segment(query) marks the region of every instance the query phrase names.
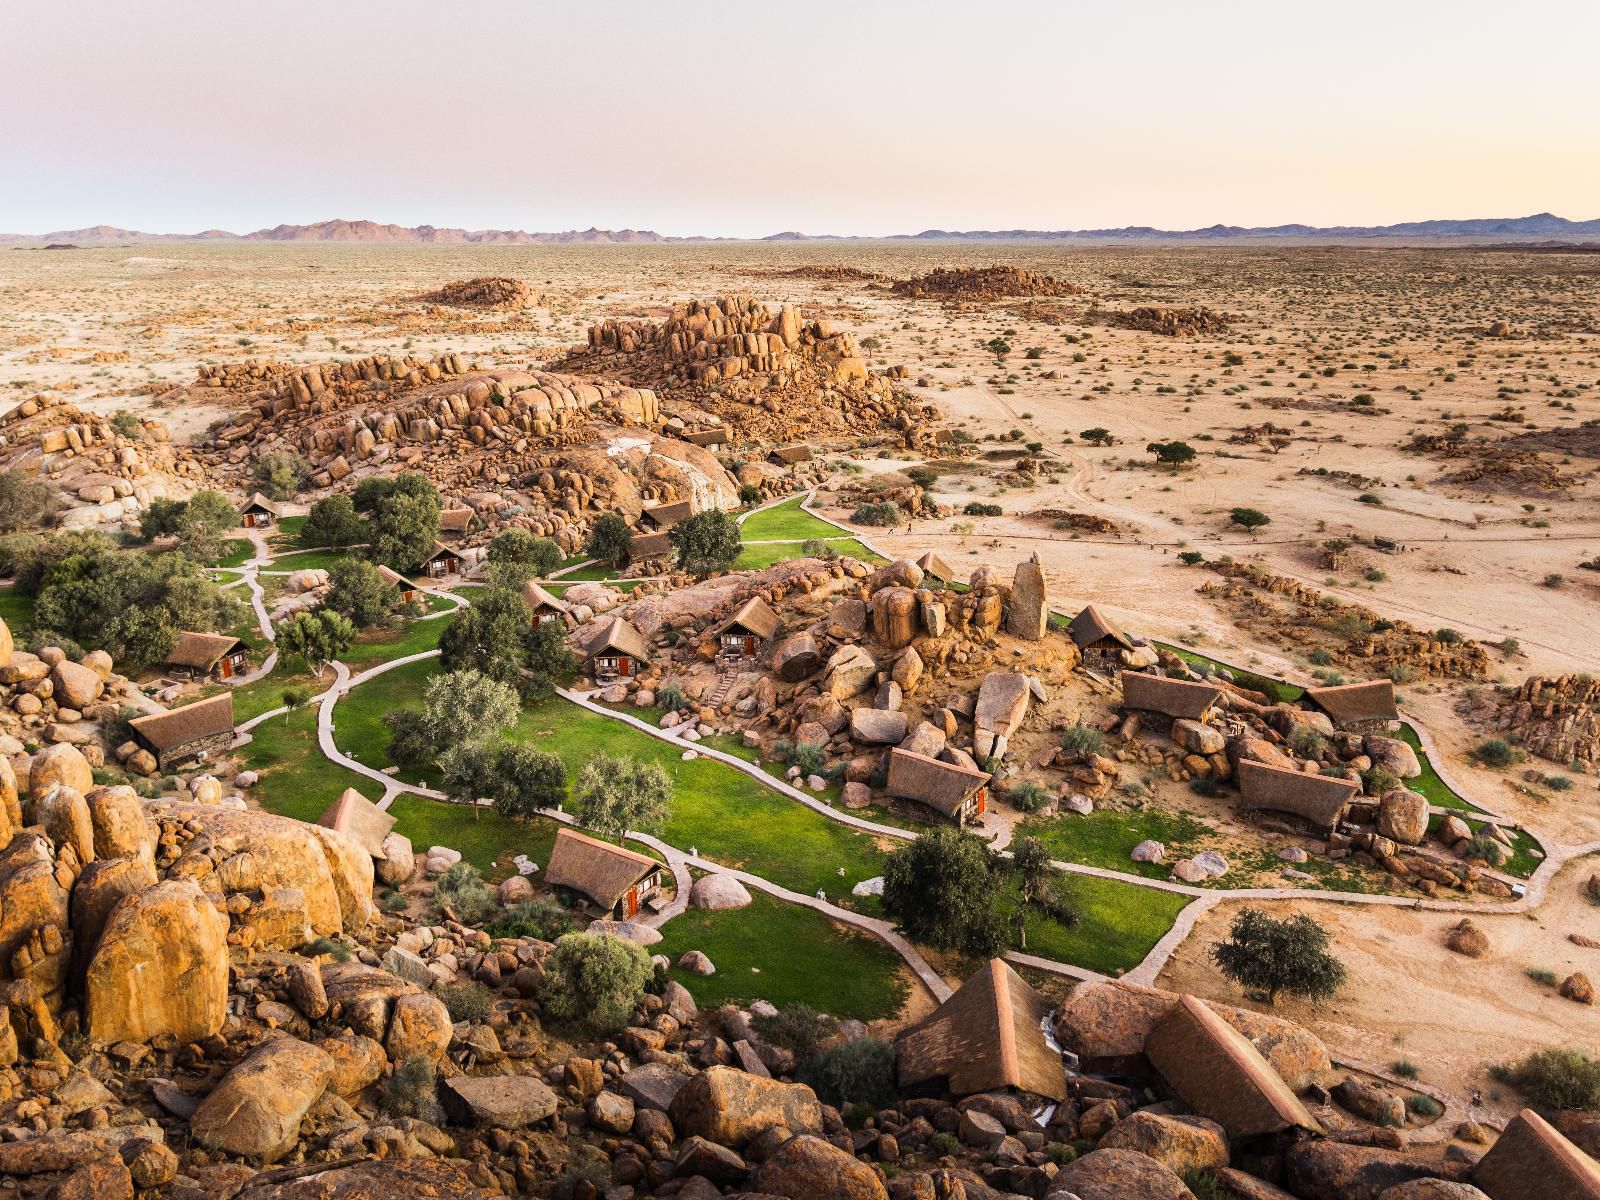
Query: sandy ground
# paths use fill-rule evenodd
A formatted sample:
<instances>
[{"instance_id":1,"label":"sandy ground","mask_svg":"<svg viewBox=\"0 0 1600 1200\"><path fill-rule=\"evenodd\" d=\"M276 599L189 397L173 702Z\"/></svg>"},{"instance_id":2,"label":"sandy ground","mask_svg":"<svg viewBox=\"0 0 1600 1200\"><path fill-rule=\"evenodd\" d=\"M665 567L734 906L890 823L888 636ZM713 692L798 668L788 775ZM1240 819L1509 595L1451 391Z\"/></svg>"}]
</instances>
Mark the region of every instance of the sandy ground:
<instances>
[{"instance_id":1,"label":"sandy ground","mask_svg":"<svg viewBox=\"0 0 1600 1200\"><path fill-rule=\"evenodd\" d=\"M1409 250L858 243L790 245L447 247L362 245L208 245L0 251L0 405L48 389L94 411L151 410L188 438L222 414L216 405L160 406L157 397L205 364L259 358L310 363L382 352L457 352L484 365L542 364L604 318L658 316L672 301L738 293L795 304L853 330L875 366L906 365L912 390L938 404L978 442L979 458L936 484L941 501L1001 503L1005 516L918 522L911 534L872 532L886 549L941 550L954 564L1005 563L1038 551L1058 606L1095 601L1139 633L1187 641L1226 659L1310 682L1310 664L1294 650L1262 644L1196 591L1206 575L1176 563L1185 547L1247 559L1428 630L1447 625L1491 644L1516 638L1520 652L1490 653L1500 680L1515 682L1534 671L1600 670L1600 573L1577 569L1600 552L1599 460L1550 455L1572 486L1545 494L1441 482L1460 463L1400 449L1412 436L1467 422L1472 436L1573 429L1600 417L1600 268L1593 256ZM1310 1021L1340 1051L1382 1063L1404 1055L1424 1066L1424 1079L1464 1092L1483 1087L1482 1064L1548 1043L1600 1044L1600 1017L1527 980L1525 968L1600 971L1600 956L1563 940L1600 919L1576 890L1589 865L1569 866L1537 917L1484 917L1496 953L1476 963L1442 950L1443 915L1319 905L1352 969L1352 992L1322 1012L1286 1005L1285 1014ZM1417 683L1405 691L1471 795L1569 845L1600 837L1592 777L1554 803L1527 796L1511 774L1477 770L1464 755L1479 737L1454 716L1462 684ZM783 278L795 266L842 263L901 279L943 266L1001 262L1055 274L1089 290L1058 303L1055 323L1008 301L957 308L896 298L877 285ZM435 308L416 298L448 280L488 274L514 275L542 294L540 305L509 314ZM1178 339L1110 327L1102 313L1141 305L1206 306L1231 317L1227 335ZM1229 912L1208 915L1167 973L1173 985L1238 998L1202 961ZM1032 486L1003 485L984 452L1038 441L1049 470ZM1360 549L1336 575L1319 566L1317 546L1328 537L1378 534L1409 547L1393 556ZM1109 518L1118 533L1075 536L1024 514L1048 508ZM1181 473L1151 466L1147 441L1185 439L1200 456ZM1269 420L1291 438L1279 453L1228 439ZM1273 520L1254 540L1226 523L1233 505L1257 507ZM1118 444L1086 446L1081 430L1106 427ZM913 459L862 460L862 471L905 469ZM1503 318L1517 336L1487 340L1484 328ZM1489 420L1507 405L1522 409L1523 424ZM1012 347L1002 360L987 345L997 337Z\"/></svg>"}]
</instances>

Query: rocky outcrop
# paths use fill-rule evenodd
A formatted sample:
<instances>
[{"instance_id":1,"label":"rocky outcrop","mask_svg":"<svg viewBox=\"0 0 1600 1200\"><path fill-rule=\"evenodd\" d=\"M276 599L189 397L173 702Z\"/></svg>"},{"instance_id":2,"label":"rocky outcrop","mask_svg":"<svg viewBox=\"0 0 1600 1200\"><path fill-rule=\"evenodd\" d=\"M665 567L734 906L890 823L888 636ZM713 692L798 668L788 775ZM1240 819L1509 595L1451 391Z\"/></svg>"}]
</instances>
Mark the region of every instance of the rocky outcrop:
<instances>
[{"instance_id":1,"label":"rocky outcrop","mask_svg":"<svg viewBox=\"0 0 1600 1200\"><path fill-rule=\"evenodd\" d=\"M767 1129L780 1125L794 1134L822 1132L822 1112L816 1097L809 1087L762 1078L728 1067L712 1067L689 1081L672 1099L669 1114L676 1129L684 1135L696 1135L737 1148Z\"/></svg>"},{"instance_id":2,"label":"rocky outcrop","mask_svg":"<svg viewBox=\"0 0 1600 1200\"><path fill-rule=\"evenodd\" d=\"M1045 1195L1047 1199L1073 1197L1079 1200L1126 1200L1136 1196L1143 1200L1194 1200L1194 1195L1179 1176L1154 1159L1135 1151L1112 1148L1095 1150L1069 1163L1054 1176Z\"/></svg>"},{"instance_id":3,"label":"rocky outcrop","mask_svg":"<svg viewBox=\"0 0 1600 1200\"><path fill-rule=\"evenodd\" d=\"M326 1088L333 1071L333 1061L321 1049L289 1036L267 1041L233 1068L195 1111L189 1122L195 1141L208 1148L270 1163L287 1154L298 1141L301 1121Z\"/></svg>"},{"instance_id":4,"label":"rocky outcrop","mask_svg":"<svg viewBox=\"0 0 1600 1200\"><path fill-rule=\"evenodd\" d=\"M888 1193L878 1175L867 1165L823 1138L803 1134L785 1141L757 1170L753 1181L758 1191L790 1200L888 1200Z\"/></svg>"}]
</instances>

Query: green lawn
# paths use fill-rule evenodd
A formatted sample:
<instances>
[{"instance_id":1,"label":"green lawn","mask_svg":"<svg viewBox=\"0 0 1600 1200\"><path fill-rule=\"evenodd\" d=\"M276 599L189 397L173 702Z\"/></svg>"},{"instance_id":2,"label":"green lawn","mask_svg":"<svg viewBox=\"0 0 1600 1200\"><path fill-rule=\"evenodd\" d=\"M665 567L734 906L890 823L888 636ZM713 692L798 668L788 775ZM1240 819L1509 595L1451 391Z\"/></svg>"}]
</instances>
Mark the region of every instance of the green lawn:
<instances>
[{"instance_id":1,"label":"green lawn","mask_svg":"<svg viewBox=\"0 0 1600 1200\"><path fill-rule=\"evenodd\" d=\"M1422 774L1417 778L1404 781L1406 787L1426 797L1432 805L1470 812L1479 813L1481 809L1456 793L1438 776L1421 744L1419 736L1411 725L1402 722L1398 737L1412 748L1422 769Z\"/></svg>"},{"instance_id":2,"label":"green lawn","mask_svg":"<svg viewBox=\"0 0 1600 1200\"><path fill-rule=\"evenodd\" d=\"M1040 840L1058 860L1140 875L1148 878L1165 880L1170 876L1173 862L1208 848L1206 842L1213 830L1187 812L1171 813L1151 809L1125 812L1101 808L1086 816L1066 813L1053 817L1029 817L1018 830L1018 837L1031 836ZM1167 847L1166 863L1141 863L1130 860L1132 849L1149 838L1163 843Z\"/></svg>"},{"instance_id":3,"label":"green lawn","mask_svg":"<svg viewBox=\"0 0 1600 1200\"><path fill-rule=\"evenodd\" d=\"M706 978L673 968L671 973L704 1008L765 998L782 1010L795 1003L805 1003L836 1016L867 1021L895 1016L903 1006L909 989L897 954L877 937L833 922L803 906L785 904L752 888L752 903L745 908L719 912L691 909L662 926L663 941L651 950L666 954L675 963L687 950L701 950L712 960L717 972Z\"/></svg>"},{"instance_id":4,"label":"green lawn","mask_svg":"<svg viewBox=\"0 0 1600 1200\"><path fill-rule=\"evenodd\" d=\"M14 635L19 634L31 626L35 605L35 597L17 593L13 588L2 588L0 592L0 620L3 620Z\"/></svg>"},{"instance_id":5,"label":"green lawn","mask_svg":"<svg viewBox=\"0 0 1600 1200\"><path fill-rule=\"evenodd\" d=\"M545 589L558 597L562 596L575 583L587 582L575 576L563 577L564 581L551 583L543 585ZM641 585L644 580L626 580L605 579L606 586L628 594ZM564 582L569 579L573 582Z\"/></svg>"},{"instance_id":6,"label":"green lawn","mask_svg":"<svg viewBox=\"0 0 1600 1200\"><path fill-rule=\"evenodd\" d=\"M438 648L439 639L449 623L449 617L433 620L404 620L396 629L367 632L339 658L357 673L376 664Z\"/></svg>"},{"instance_id":7,"label":"green lawn","mask_svg":"<svg viewBox=\"0 0 1600 1200\"><path fill-rule=\"evenodd\" d=\"M736 571L759 570L788 560L805 557L804 542L791 541L754 545L746 544L731 568ZM881 557L873 553L854 538L826 543L841 556L852 557L865 562L882 562Z\"/></svg>"},{"instance_id":8,"label":"green lawn","mask_svg":"<svg viewBox=\"0 0 1600 1200\"><path fill-rule=\"evenodd\" d=\"M1539 842L1523 830L1502 825L1503 830L1511 840L1513 848L1511 855L1498 866L1503 873L1525 879L1531 876L1544 860L1544 855ZM1434 814L1429 820L1429 834L1436 836L1439 828L1445 819L1445 814ZM1462 817L1474 832L1482 828L1486 821L1470 816Z\"/></svg>"},{"instance_id":9,"label":"green lawn","mask_svg":"<svg viewBox=\"0 0 1600 1200\"><path fill-rule=\"evenodd\" d=\"M276 528L268 537L268 543L276 551L290 549L299 545L300 534L307 520L305 515L282 518L276 522Z\"/></svg>"},{"instance_id":10,"label":"green lawn","mask_svg":"<svg viewBox=\"0 0 1600 1200\"><path fill-rule=\"evenodd\" d=\"M246 538L231 538L222 542L222 555L213 566L224 568L236 568L243 565L255 556L255 548L253 542Z\"/></svg>"},{"instance_id":11,"label":"green lawn","mask_svg":"<svg viewBox=\"0 0 1600 1200\"><path fill-rule=\"evenodd\" d=\"M1074 875L1069 878L1065 888L1079 920L1075 929L1051 920L1031 916L1027 924L1027 952L1114 976L1136 967L1170 928L1191 897L1092 876Z\"/></svg>"},{"instance_id":12,"label":"green lawn","mask_svg":"<svg viewBox=\"0 0 1600 1200\"><path fill-rule=\"evenodd\" d=\"M353 550L312 550L308 551L274 554L269 570L292 572L311 569L322 569L327 570L349 559L354 552Z\"/></svg>"},{"instance_id":13,"label":"green lawn","mask_svg":"<svg viewBox=\"0 0 1600 1200\"><path fill-rule=\"evenodd\" d=\"M1241 686L1262 692L1276 702L1292 704L1297 703L1305 694L1304 688L1214 659L1183 647L1157 642L1156 646L1171 652L1192 665L1203 668L1209 667L1228 671Z\"/></svg>"},{"instance_id":14,"label":"green lawn","mask_svg":"<svg viewBox=\"0 0 1600 1200\"><path fill-rule=\"evenodd\" d=\"M410 794L397 795L389 810L397 819L395 830L410 839L419 856L432 846L441 845L460 851L465 859L479 868L486 876L498 879L511 873L510 859L520 852L539 864L542 872L546 868L559 824L540 817L523 824L504 819L490 809L469 810L461 806Z\"/></svg>"},{"instance_id":15,"label":"green lawn","mask_svg":"<svg viewBox=\"0 0 1600 1200\"><path fill-rule=\"evenodd\" d=\"M242 723L254 717L282 706L282 694L286 689L299 688L312 697L324 689L333 679L332 673L326 673L320 680L312 677L306 669L303 661L297 657L287 663L281 658L273 673L259 680L232 688L235 723ZM215 695L219 689L211 689Z\"/></svg>"},{"instance_id":16,"label":"green lawn","mask_svg":"<svg viewBox=\"0 0 1600 1200\"><path fill-rule=\"evenodd\" d=\"M842 536L843 530L804 511L801 507L804 497L802 493L781 504L753 514L744 521L741 527L741 539L747 541L805 540Z\"/></svg>"},{"instance_id":17,"label":"green lawn","mask_svg":"<svg viewBox=\"0 0 1600 1200\"><path fill-rule=\"evenodd\" d=\"M593 581L609 581L616 573L616 569L609 564L601 563L594 563L559 575L560 582L569 583Z\"/></svg>"},{"instance_id":18,"label":"green lawn","mask_svg":"<svg viewBox=\"0 0 1600 1200\"><path fill-rule=\"evenodd\" d=\"M390 732L383 719L388 712L405 708L420 709L426 681L439 672L438 659L427 659L385 672L352 689L334 708L335 741L341 751L365 765L382 770L390 765L387 750ZM397 776L406 782L438 787L437 773L432 771L402 768ZM465 811L457 809L457 819L465 819Z\"/></svg>"},{"instance_id":19,"label":"green lawn","mask_svg":"<svg viewBox=\"0 0 1600 1200\"><path fill-rule=\"evenodd\" d=\"M316 708L309 705L296 712L267 720L253 730L253 740L238 752L246 767L260 772L261 779L252 792L265 809L300 820L314 823L346 787L353 787L370 799L378 799L383 791L376 783L336 765L322 756L316 741Z\"/></svg>"}]
</instances>

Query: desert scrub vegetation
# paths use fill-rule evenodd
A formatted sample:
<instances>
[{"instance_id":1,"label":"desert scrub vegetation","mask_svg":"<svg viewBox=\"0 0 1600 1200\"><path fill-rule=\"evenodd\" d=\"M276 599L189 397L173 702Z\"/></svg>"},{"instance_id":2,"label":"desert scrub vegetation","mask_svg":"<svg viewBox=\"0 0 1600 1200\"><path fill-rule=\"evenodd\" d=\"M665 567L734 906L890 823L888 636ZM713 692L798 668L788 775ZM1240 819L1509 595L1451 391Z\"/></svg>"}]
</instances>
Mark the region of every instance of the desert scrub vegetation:
<instances>
[{"instance_id":1,"label":"desert scrub vegetation","mask_svg":"<svg viewBox=\"0 0 1600 1200\"><path fill-rule=\"evenodd\" d=\"M1600 1112L1600 1063L1578 1049L1550 1047L1533 1052L1514 1064L1493 1065L1489 1071L1494 1078L1515 1088L1538 1108Z\"/></svg>"},{"instance_id":2,"label":"desert scrub vegetation","mask_svg":"<svg viewBox=\"0 0 1600 1200\"><path fill-rule=\"evenodd\" d=\"M898 523L901 514L898 506L889 501L863 503L852 512L851 520L854 524L879 527L889 527Z\"/></svg>"}]
</instances>

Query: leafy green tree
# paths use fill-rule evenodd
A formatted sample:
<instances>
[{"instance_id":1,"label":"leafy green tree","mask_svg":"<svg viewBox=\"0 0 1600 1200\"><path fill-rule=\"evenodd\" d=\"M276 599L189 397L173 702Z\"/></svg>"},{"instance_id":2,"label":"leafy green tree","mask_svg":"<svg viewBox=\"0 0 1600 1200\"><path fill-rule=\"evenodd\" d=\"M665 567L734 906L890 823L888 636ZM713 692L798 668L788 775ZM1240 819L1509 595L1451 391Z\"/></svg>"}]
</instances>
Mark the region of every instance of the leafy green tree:
<instances>
[{"instance_id":1,"label":"leafy green tree","mask_svg":"<svg viewBox=\"0 0 1600 1200\"><path fill-rule=\"evenodd\" d=\"M305 489L311 475L311 465L298 453L287 450L276 450L261 456L256 460L253 472L253 480L256 488L271 498L277 500L287 500Z\"/></svg>"},{"instance_id":2,"label":"leafy green tree","mask_svg":"<svg viewBox=\"0 0 1600 1200\"><path fill-rule=\"evenodd\" d=\"M510 528L500 532L489 543L487 555L489 563L512 562L522 563L532 568L532 577L543 578L556 569L564 559L561 549L553 540L536 536L527 530L519 528Z\"/></svg>"},{"instance_id":3,"label":"leafy green tree","mask_svg":"<svg viewBox=\"0 0 1600 1200\"><path fill-rule=\"evenodd\" d=\"M1347 974L1345 966L1329 951L1330 936L1315 919L1304 913L1281 920L1249 907L1234 917L1228 939L1214 944L1210 955L1223 975L1241 986L1266 993L1270 1004L1283 992L1320 1001L1333 997L1342 988Z\"/></svg>"},{"instance_id":4,"label":"leafy green tree","mask_svg":"<svg viewBox=\"0 0 1600 1200\"><path fill-rule=\"evenodd\" d=\"M1108 446L1114 444L1115 439L1109 430L1103 427L1094 427L1081 431L1079 435L1084 441L1093 444Z\"/></svg>"},{"instance_id":5,"label":"leafy green tree","mask_svg":"<svg viewBox=\"0 0 1600 1200\"><path fill-rule=\"evenodd\" d=\"M347 558L333 566L329 573L330 586L324 601L325 609L345 615L359 628L390 625L400 596L398 587L384 579L374 565L362 559Z\"/></svg>"},{"instance_id":6,"label":"leafy green tree","mask_svg":"<svg viewBox=\"0 0 1600 1200\"><path fill-rule=\"evenodd\" d=\"M603 513L595 519L585 546L585 553L594 559L613 564L620 564L627 560L632 538L632 532L623 517L616 513Z\"/></svg>"},{"instance_id":7,"label":"leafy green tree","mask_svg":"<svg viewBox=\"0 0 1600 1200\"><path fill-rule=\"evenodd\" d=\"M643 948L618 937L572 933L560 938L544 963L544 986L539 994L542 1013L558 1024L580 1027L595 1035L611 1033L624 1028L642 998L654 971Z\"/></svg>"},{"instance_id":8,"label":"leafy green tree","mask_svg":"<svg viewBox=\"0 0 1600 1200\"><path fill-rule=\"evenodd\" d=\"M441 663L446 671L473 669L514 687L520 687L533 625L532 612L518 593L506 588L489 588L472 605L453 616L440 639Z\"/></svg>"},{"instance_id":9,"label":"leafy green tree","mask_svg":"<svg viewBox=\"0 0 1600 1200\"><path fill-rule=\"evenodd\" d=\"M425 685L421 710L401 709L386 714L385 721L391 728L390 758L405 765L422 765L487 742L490 738L515 724L521 708L515 688L475 670L461 669L430 677Z\"/></svg>"},{"instance_id":10,"label":"leafy green tree","mask_svg":"<svg viewBox=\"0 0 1600 1200\"><path fill-rule=\"evenodd\" d=\"M587 760L578 776L576 795L579 823L606 837L614 838L620 843L627 832L657 833L669 815L672 792L672 781L661 764L601 753Z\"/></svg>"},{"instance_id":11,"label":"leafy green tree","mask_svg":"<svg viewBox=\"0 0 1600 1200\"><path fill-rule=\"evenodd\" d=\"M1152 442L1147 445L1146 452L1154 455L1159 463L1177 467L1188 463L1196 459L1196 451L1190 444L1180 441L1170 441L1166 442Z\"/></svg>"},{"instance_id":12,"label":"leafy green tree","mask_svg":"<svg viewBox=\"0 0 1600 1200\"><path fill-rule=\"evenodd\" d=\"M415 569L429 554L438 538L440 509L436 495L431 501L425 497L397 491L380 502L371 520L369 554L372 559L403 572Z\"/></svg>"},{"instance_id":13,"label":"leafy green tree","mask_svg":"<svg viewBox=\"0 0 1600 1200\"><path fill-rule=\"evenodd\" d=\"M739 523L730 513L716 509L709 509L674 525L669 532L669 539L675 550L679 567L690 574L704 576L730 567L742 550Z\"/></svg>"},{"instance_id":14,"label":"leafy green tree","mask_svg":"<svg viewBox=\"0 0 1600 1200\"><path fill-rule=\"evenodd\" d=\"M970 832L944 827L923 835L893 852L885 863L883 905L910 938L938 949L954 951L973 957L990 958L1004 950L1009 940L1000 904L1004 870L985 841Z\"/></svg>"},{"instance_id":15,"label":"leafy green tree","mask_svg":"<svg viewBox=\"0 0 1600 1200\"><path fill-rule=\"evenodd\" d=\"M1016 920L1019 947L1026 951L1026 921L1029 916L1037 915L1055 920L1069 928L1076 927L1079 918L1072 904L1065 879L1052 864L1050 851L1038 838L1024 836L1014 846L1010 863L1012 871L1020 880L1020 900Z\"/></svg>"},{"instance_id":16,"label":"leafy green tree","mask_svg":"<svg viewBox=\"0 0 1600 1200\"><path fill-rule=\"evenodd\" d=\"M1240 506L1232 508L1230 512L1230 523L1237 525L1247 530L1253 537L1257 530L1271 522L1271 517L1253 508Z\"/></svg>"},{"instance_id":17,"label":"leafy green tree","mask_svg":"<svg viewBox=\"0 0 1600 1200\"><path fill-rule=\"evenodd\" d=\"M19 468L0 469L0 534L28 528L47 525L64 505L60 492L54 486Z\"/></svg>"},{"instance_id":18,"label":"leafy green tree","mask_svg":"<svg viewBox=\"0 0 1600 1200\"><path fill-rule=\"evenodd\" d=\"M568 784L566 768L559 757L520 743L502 741L481 743L459 753L451 752L444 757L444 781L453 798L467 802L489 798L496 813L508 819L524 820L539 812L559 808L567 796Z\"/></svg>"},{"instance_id":19,"label":"leafy green tree","mask_svg":"<svg viewBox=\"0 0 1600 1200\"><path fill-rule=\"evenodd\" d=\"M194 559L204 562L216 557L217 553L201 554L199 547L220 547L221 540L239 525L240 515L234 504L219 492L212 489L201 489L188 500L180 520L178 532L180 543Z\"/></svg>"},{"instance_id":20,"label":"leafy green tree","mask_svg":"<svg viewBox=\"0 0 1600 1200\"><path fill-rule=\"evenodd\" d=\"M326 609L311 612L303 612L277 627L275 641L280 653L301 655L316 676L320 676L327 664L349 649L356 637L356 627L349 618L340 613Z\"/></svg>"},{"instance_id":21,"label":"leafy green tree","mask_svg":"<svg viewBox=\"0 0 1600 1200\"><path fill-rule=\"evenodd\" d=\"M319 547L344 548L366 542L369 531L366 522L359 516L350 497L345 495L333 495L313 502L299 535L300 544L308 548Z\"/></svg>"},{"instance_id":22,"label":"leafy green tree","mask_svg":"<svg viewBox=\"0 0 1600 1200\"><path fill-rule=\"evenodd\" d=\"M525 651L521 690L525 700L534 701L548 697L558 685L569 679L577 667L577 660L566 644L564 628L559 620L536 623L525 637Z\"/></svg>"},{"instance_id":23,"label":"leafy green tree","mask_svg":"<svg viewBox=\"0 0 1600 1200\"><path fill-rule=\"evenodd\" d=\"M140 536L146 543L162 537L176 536L180 531L187 506L185 501L164 497L153 497L140 515Z\"/></svg>"},{"instance_id":24,"label":"leafy green tree","mask_svg":"<svg viewBox=\"0 0 1600 1200\"><path fill-rule=\"evenodd\" d=\"M285 721L308 702L310 695L307 689L297 686L293 686L283 689L280 698L285 711Z\"/></svg>"},{"instance_id":25,"label":"leafy green tree","mask_svg":"<svg viewBox=\"0 0 1600 1200\"><path fill-rule=\"evenodd\" d=\"M816 1082L818 1095L827 1103L841 1108L853 1103L868 1104L876 1111L891 1106L898 1100L898 1081L895 1050L891 1044L879 1038L863 1037L841 1043L822 1052L816 1060L811 1073Z\"/></svg>"}]
</instances>

